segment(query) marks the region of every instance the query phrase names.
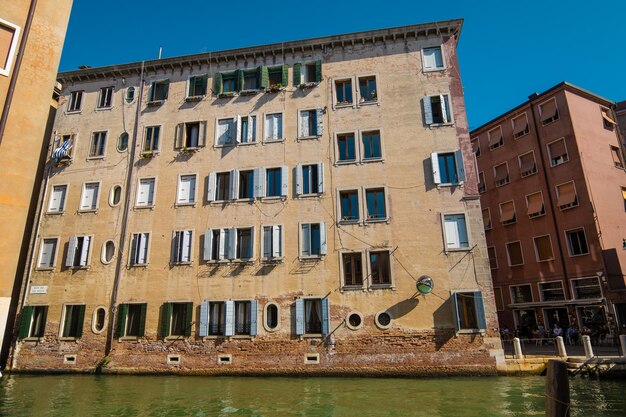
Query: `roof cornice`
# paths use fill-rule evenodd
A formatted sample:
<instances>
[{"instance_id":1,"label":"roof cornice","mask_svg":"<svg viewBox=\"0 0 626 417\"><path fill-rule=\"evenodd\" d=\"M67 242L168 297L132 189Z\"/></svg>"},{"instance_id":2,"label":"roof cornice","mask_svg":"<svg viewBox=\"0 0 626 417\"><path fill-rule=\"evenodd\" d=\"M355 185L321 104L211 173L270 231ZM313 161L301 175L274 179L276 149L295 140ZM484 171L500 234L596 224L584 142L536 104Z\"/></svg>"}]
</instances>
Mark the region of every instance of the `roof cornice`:
<instances>
[{"instance_id":1,"label":"roof cornice","mask_svg":"<svg viewBox=\"0 0 626 417\"><path fill-rule=\"evenodd\" d=\"M145 61L145 71L151 71L166 70L195 65L219 64L220 62L243 61L271 56L280 56L286 54L307 53L317 51L325 52L334 48L350 45L383 42L393 42L402 39L425 37L432 35L441 36L441 35L454 36L457 44L459 40L463 19L450 20L396 27L313 38L258 46L240 48ZM100 79L131 74L138 74L141 70L141 62L83 69L58 73L58 81L62 83Z\"/></svg>"}]
</instances>

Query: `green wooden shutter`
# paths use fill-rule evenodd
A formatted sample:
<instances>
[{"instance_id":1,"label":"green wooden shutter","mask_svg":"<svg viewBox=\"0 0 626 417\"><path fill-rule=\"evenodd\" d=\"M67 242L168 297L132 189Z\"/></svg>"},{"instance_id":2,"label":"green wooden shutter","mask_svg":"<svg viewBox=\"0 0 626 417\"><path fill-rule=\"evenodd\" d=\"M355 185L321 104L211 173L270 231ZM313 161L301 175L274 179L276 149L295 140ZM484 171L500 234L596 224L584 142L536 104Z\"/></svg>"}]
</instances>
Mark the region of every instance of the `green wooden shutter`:
<instances>
[{"instance_id":1,"label":"green wooden shutter","mask_svg":"<svg viewBox=\"0 0 626 417\"><path fill-rule=\"evenodd\" d=\"M161 336L164 338L169 336L170 330L170 320L172 311L172 307L171 303L164 303L162 307L161 314Z\"/></svg>"},{"instance_id":2,"label":"green wooden shutter","mask_svg":"<svg viewBox=\"0 0 626 417\"><path fill-rule=\"evenodd\" d=\"M205 75L201 77L201 85L200 87L202 95L204 95L206 94L208 78L208 75ZM198 91L196 89L195 94L198 95Z\"/></svg>"},{"instance_id":3,"label":"green wooden shutter","mask_svg":"<svg viewBox=\"0 0 626 417\"><path fill-rule=\"evenodd\" d=\"M315 62L316 74L316 82L321 82L322 78L322 64L321 60L319 60Z\"/></svg>"},{"instance_id":4,"label":"green wooden shutter","mask_svg":"<svg viewBox=\"0 0 626 417\"><path fill-rule=\"evenodd\" d=\"M29 306L25 306L22 311L22 313L19 330L19 336L18 334L19 339L23 339L29 336L30 327L33 311L33 307Z\"/></svg>"},{"instance_id":5,"label":"green wooden shutter","mask_svg":"<svg viewBox=\"0 0 626 417\"><path fill-rule=\"evenodd\" d=\"M287 66L286 64L282 66L282 85L283 87L287 87L288 85L288 64Z\"/></svg>"},{"instance_id":6,"label":"green wooden shutter","mask_svg":"<svg viewBox=\"0 0 626 417\"><path fill-rule=\"evenodd\" d=\"M84 318L86 305L79 305L81 306L76 306L79 310L77 323L77 327L76 338L81 338L83 333Z\"/></svg>"},{"instance_id":7,"label":"green wooden shutter","mask_svg":"<svg viewBox=\"0 0 626 417\"><path fill-rule=\"evenodd\" d=\"M193 303L187 303L186 306L185 328L185 333L184 333L186 337L190 337L191 335L192 320L193 308Z\"/></svg>"},{"instance_id":8,"label":"green wooden shutter","mask_svg":"<svg viewBox=\"0 0 626 417\"><path fill-rule=\"evenodd\" d=\"M242 91L244 88L245 81L244 78L244 71L240 69L239 68L236 72L236 90L238 91Z\"/></svg>"},{"instance_id":9,"label":"green wooden shutter","mask_svg":"<svg viewBox=\"0 0 626 417\"><path fill-rule=\"evenodd\" d=\"M259 87L262 89L267 88L269 84L269 78L268 69L266 66L262 66L257 68L258 74L258 79Z\"/></svg>"},{"instance_id":10,"label":"green wooden shutter","mask_svg":"<svg viewBox=\"0 0 626 417\"><path fill-rule=\"evenodd\" d=\"M222 91L223 86L222 81L222 74L217 72L214 76L214 81L213 92L216 96L217 95L221 94L223 90Z\"/></svg>"},{"instance_id":11,"label":"green wooden shutter","mask_svg":"<svg viewBox=\"0 0 626 417\"><path fill-rule=\"evenodd\" d=\"M153 81L150 85L148 92L148 102L153 101L154 91L154 83Z\"/></svg>"},{"instance_id":12,"label":"green wooden shutter","mask_svg":"<svg viewBox=\"0 0 626 417\"><path fill-rule=\"evenodd\" d=\"M123 337L125 334L125 325L128 312L128 305L126 304L120 304L118 307L118 319L116 333L116 337L119 338Z\"/></svg>"},{"instance_id":13,"label":"green wooden shutter","mask_svg":"<svg viewBox=\"0 0 626 417\"><path fill-rule=\"evenodd\" d=\"M164 99L166 100L168 99L169 87L169 83L170 85L169 79L168 79L164 81L165 89L165 94Z\"/></svg>"},{"instance_id":14,"label":"green wooden shutter","mask_svg":"<svg viewBox=\"0 0 626 417\"><path fill-rule=\"evenodd\" d=\"M299 86L301 82L302 64L300 63L295 63L293 69L293 85L297 87Z\"/></svg>"},{"instance_id":15,"label":"green wooden shutter","mask_svg":"<svg viewBox=\"0 0 626 417\"><path fill-rule=\"evenodd\" d=\"M140 321L138 333L138 337L143 337L145 334L145 325L146 319L147 305L148 304L145 303L141 304L140 313Z\"/></svg>"}]
</instances>

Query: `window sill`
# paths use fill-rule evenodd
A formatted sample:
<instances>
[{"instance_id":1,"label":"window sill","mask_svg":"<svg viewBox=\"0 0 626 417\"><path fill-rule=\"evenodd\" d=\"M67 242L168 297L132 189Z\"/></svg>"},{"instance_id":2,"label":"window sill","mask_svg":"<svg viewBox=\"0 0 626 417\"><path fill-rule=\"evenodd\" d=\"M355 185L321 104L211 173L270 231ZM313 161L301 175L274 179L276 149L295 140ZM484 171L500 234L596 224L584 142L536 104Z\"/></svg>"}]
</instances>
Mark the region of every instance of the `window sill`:
<instances>
[{"instance_id":1,"label":"window sill","mask_svg":"<svg viewBox=\"0 0 626 417\"><path fill-rule=\"evenodd\" d=\"M39 343L43 338L44 337L26 337L22 339L22 342L31 343L31 344L35 343Z\"/></svg>"},{"instance_id":2,"label":"window sill","mask_svg":"<svg viewBox=\"0 0 626 417\"><path fill-rule=\"evenodd\" d=\"M104 160L105 158L105 156L103 155L99 156L91 156L86 158L87 161L98 160Z\"/></svg>"},{"instance_id":3,"label":"window sill","mask_svg":"<svg viewBox=\"0 0 626 417\"><path fill-rule=\"evenodd\" d=\"M452 252L466 252L470 251L470 247L468 245L467 247L451 248L447 248L445 249L445 253Z\"/></svg>"},{"instance_id":4,"label":"window sill","mask_svg":"<svg viewBox=\"0 0 626 417\"><path fill-rule=\"evenodd\" d=\"M118 338L118 341L123 342L136 342L140 339L139 338L138 336L124 336Z\"/></svg>"},{"instance_id":5,"label":"window sill","mask_svg":"<svg viewBox=\"0 0 626 417\"><path fill-rule=\"evenodd\" d=\"M357 164L358 162L356 159L354 160L339 160L335 162L335 165L346 165Z\"/></svg>"},{"instance_id":6,"label":"window sill","mask_svg":"<svg viewBox=\"0 0 626 417\"><path fill-rule=\"evenodd\" d=\"M336 103L335 105L335 109L348 108L354 108L355 104L353 103Z\"/></svg>"},{"instance_id":7,"label":"window sill","mask_svg":"<svg viewBox=\"0 0 626 417\"><path fill-rule=\"evenodd\" d=\"M186 340L190 337L183 335L170 335L163 338L164 341L173 341L182 340Z\"/></svg>"},{"instance_id":8,"label":"window sill","mask_svg":"<svg viewBox=\"0 0 626 417\"><path fill-rule=\"evenodd\" d=\"M82 109L79 110L67 111L64 113L68 115L75 114L80 114L82 111Z\"/></svg>"},{"instance_id":9,"label":"window sill","mask_svg":"<svg viewBox=\"0 0 626 417\"><path fill-rule=\"evenodd\" d=\"M256 95L260 93L260 90L256 89L248 89L246 90L242 90L240 93L240 95L245 95L243 96L252 95Z\"/></svg>"},{"instance_id":10,"label":"window sill","mask_svg":"<svg viewBox=\"0 0 626 417\"><path fill-rule=\"evenodd\" d=\"M547 214L544 213L540 213L538 214L534 214L528 215L529 219L535 219L543 217Z\"/></svg>"},{"instance_id":11,"label":"window sill","mask_svg":"<svg viewBox=\"0 0 626 417\"><path fill-rule=\"evenodd\" d=\"M175 267L178 266L192 266L193 264L194 263L190 261L188 262L175 262L171 263L171 266Z\"/></svg>"},{"instance_id":12,"label":"window sill","mask_svg":"<svg viewBox=\"0 0 626 417\"><path fill-rule=\"evenodd\" d=\"M235 203L246 204L253 204L254 202L254 197L251 197L247 198L239 198L235 200L233 200L231 201Z\"/></svg>"},{"instance_id":13,"label":"window sill","mask_svg":"<svg viewBox=\"0 0 626 417\"><path fill-rule=\"evenodd\" d=\"M234 143L225 143L219 144L219 143L214 145L214 148L218 148L233 147L237 145Z\"/></svg>"},{"instance_id":14,"label":"window sill","mask_svg":"<svg viewBox=\"0 0 626 417\"><path fill-rule=\"evenodd\" d=\"M187 96L185 99L186 102L195 102L200 101L204 99L205 95L199 95L195 96Z\"/></svg>"},{"instance_id":15,"label":"window sill","mask_svg":"<svg viewBox=\"0 0 626 417\"><path fill-rule=\"evenodd\" d=\"M337 224L342 225L360 225L360 219L342 219L338 221Z\"/></svg>"},{"instance_id":16,"label":"window sill","mask_svg":"<svg viewBox=\"0 0 626 417\"><path fill-rule=\"evenodd\" d=\"M231 261L228 259L220 259L218 260L212 260L204 261L208 264L206 265L215 265L213 266L225 265L229 263Z\"/></svg>"},{"instance_id":17,"label":"window sill","mask_svg":"<svg viewBox=\"0 0 626 417\"><path fill-rule=\"evenodd\" d=\"M214 200L207 202L211 205L222 205L227 204L232 202L236 202L238 200L233 200L227 199L229 200Z\"/></svg>"},{"instance_id":18,"label":"window sill","mask_svg":"<svg viewBox=\"0 0 626 417\"><path fill-rule=\"evenodd\" d=\"M556 118L556 119L550 121L546 123L545 123L542 121L541 123L543 127L548 126L555 123L559 120L560 120L560 118Z\"/></svg>"},{"instance_id":19,"label":"window sill","mask_svg":"<svg viewBox=\"0 0 626 417\"><path fill-rule=\"evenodd\" d=\"M143 151L140 156L143 159L151 159L159 155L160 152L158 151Z\"/></svg>"},{"instance_id":20,"label":"window sill","mask_svg":"<svg viewBox=\"0 0 626 417\"><path fill-rule=\"evenodd\" d=\"M265 138L263 142L264 143L281 143L285 141L285 138L277 138L275 139Z\"/></svg>"},{"instance_id":21,"label":"window sill","mask_svg":"<svg viewBox=\"0 0 626 417\"><path fill-rule=\"evenodd\" d=\"M384 163L384 159L382 158L363 158L361 162L365 164L370 163L378 163L376 162Z\"/></svg>"},{"instance_id":22,"label":"window sill","mask_svg":"<svg viewBox=\"0 0 626 417\"><path fill-rule=\"evenodd\" d=\"M367 290L361 285L359 286L343 286L341 289L342 292L357 292L362 291L360 292Z\"/></svg>"},{"instance_id":23,"label":"window sill","mask_svg":"<svg viewBox=\"0 0 626 417\"><path fill-rule=\"evenodd\" d=\"M204 336L202 337L202 341L213 341L221 339L227 339L228 337L229 336L224 336L223 334L221 335L212 335Z\"/></svg>"},{"instance_id":24,"label":"window sill","mask_svg":"<svg viewBox=\"0 0 626 417\"><path fill-rule=\"evenodd\" d=\"M555 260L555 258L549 258L551 259L546 259L540 260L542 259L537 260L538 263L551 262Z\"/></svg>"},{"instance_id":25,"label":"window sill","mask_svg":"<svg viewBox=\"0 0 626 417\"><path fill-rule=\"evenodd\" d=\"M77 270L88 270L90 266L91 265L86 265L84 266L69 266L68 269Z\"/></svg>"},{"instance_id":26,"label":"window sill","mask_svg":"<svg viewBox=\"0 0 626 417\"><path fill-rule=\"evenodd\" d=\"M282 200L285 200L287 196L279 195L281 196L269 196L261 197L260 199L263 201Z\"/></svg>"},{"instance_id":27,"label":"window sill","mask_svg":"<svg viewBox=\"0 0 626 417\"><path fill-rule=\"evenodd\" d=\"M244 340L250 340L254 339L255 336L242 334L243 335L236 335L230 336L231 339Z\"/></svg>"},{"instance_id":28,"label":"window sill","mask_svg":"<svg viewBox=\"0 0 626 417\"><path fill-rule=\"evenodd\" d=\"M65 211L49 211L44 214L54 216L61 215L65 214Z\"/></svg>"},{"instance_id":29,"label":"window sill","mask_svg":"<svg viewBox=\"0 0 626 417\"><path fill-rule=\"evenodd\" d=\"M590 254L589 251L588 253L576 254L568 254L570 258L585 256Z\"/></svg>"},{"instance_id":30,"label":"window sill","mask_svg":"<svg viewBox=\"0 0 626 417\"><path fill-rule=\"evenodd\" d=\"M85 214L92 213L97 214L98 210L99 209L88 209L86 210L77 210L77 213L80 214Z\"/></svg>"},{"instance_id":31,"label":"window sill","mask_svg":"<svg viewBox=\"0 0 626 417\"><path fill-rule=\"evenodd\" d=\"M302 199L308 199L321 198L323 194L324 193L310 193L308 194L301 194L297 195L297 198Z\"/></svg>"},{"instance_id":32,"label":"window sill","mask_svg":"<svg viewBox=\"0 0 626 417\"><path fill-rule=\"evenodd\" d=\"M154 205L138 206L137 205L132 208L139 210L154 210L155 206Z\"/></svg>"},{"instance_id":33,"label":"window sill","mask_svg":"<svg viewBox=\"0 0 626 417\"><path fill-rule=\"evenodd\" d=\"M441 183L437 184L437 187L446 187L463 186L464 184L464 182L462 180L461 182L451 183Z\"/></svg>"},{"instance_id":34,"label":"window sill","mask_svg":"<svg viewBox=\"0 0 626 417\"><path fill-rule=\"evenodd\" d=\"M53 266L49 267L36 267L35 270L36 271L44 272L49 271L54 271L55 267Z\"/></svg>"},{"instance_id":35,"label":"window sill","mask_svg":"<svg viewBox=\"0 0 626 417\"><path fill-rule=\"evenodd\" d=\"M299 260L302 261L318 261L323 260L323 259L325 255L312 255L308 256L299 256Z\"/></svg>"},{"instance_id":36,"label":"window sill","mask_svg":"<svg viewBox=\"0 0 626 417\"><path fill-rule=\"evenodd\" d=\"M78 342L79 338L75 337L59 337L59 339L57 340L64 342Z\"/></svg>"},{"instance_id":37,"label":"window sill","mask_svg":"<svg viewBox=\"0 0 626 417\"><path fill-rule=\"evenodd\" d=\"M164 104L166 100L154 100L152 101L148 101L146 102L147 106L160 106Z\"/></svg>"},{"instance_id":38,"label":"window sill","mask_svg":"<svg viewBox=\"0 0 626 417\"><path fill-rule=\"evenodd\" d=\"M256 145L259 143L254 140L250 142L241 142L237 143L237 146L251 146Z\"/></svg>"},{"instance_id":39,"label":"window sill","mask_svg":"<svg viewBox=\"0 0 626 417\"><path fill-rule=\"evenodd\" d=\"M321 135L315 135L311 136L300 136L295 139L299 141L302 140L309 140L320 139L321 137Z\"/></svg>"},{"instance_id":40,"label":"window sill","mask_svg":"<svg viewBox=\"0 0 626 417\"><path fill-rule=\"evenodd\" d=\"M239 94L235 91L230 91L228 92L223 92L219 94L218 95L217 97L221 99L228 98L232 98L237 96Z\"/></svg>"},{"instance_id":41,"label":"window sill","mask_svg":"<svg viewBox=\"0 0 626 417\"><path fill-rule=\"evenodd\" d=\"M423 69L423 73L429 73L442 72L446 70L446 67L436 67L438 68L428 69Z\"/></svg>"},{"instance_id":42,"label":"window sill","mask_svg":"<svg viewBox=\"0 0 626 417\"><path fill-rule=\"evenodd\" d=\"M323 334L319 333L320 334L316 334L310 333L312 334L308 334L304 333L306 334L299 335L300 339L308 338L309 339L317 338L318 339L323 339L325 336Z\"/></svg>"},{"instance_id":43,"label":"window sill","mask_svg":"<svg viewBox=\"0 0 626 417\"><path fill-rule=\"evenodd\" d=\"M113 106L108 106L110 107L96 107L95 109L96 113L98 111L103 111L112 110L113 108Z\"/></svg>"},{"instance_id":44,"label":"window sill","mask_svg":"<svg viewBox=\"0 0 626 417\"><path fill-rule=\"evenodd\" d=\"M301 89L309 89L314 88L321 83L316 81L314 82L305 82L298 85L298 88Z\"/></svg>"},{"instance_id":45,"label":"window sill","mask_svg":"<svg viewBox=\"0 0 626 417\"><path fill-rule=\"evenodd\" d=\"M433 123L427 126L432 127L438 128L441 127L452 127L454 126L454 122L447 122L445 123Z\"/></svg>"},{"instance_id":46,"label":"window sill","mask_svg":"<svg viewBox=\"0 0 626 417\"><path fill-rule=\"evenodd\" d=\"M255 263L255 259L254 258L251 258L247 259L233 259L229 261L234 264L247 265L252 265Z\"/></svg>"},{"instance_id":47,"label":"window sill","mask_svg":"<svg viewBox=\"0 0 626 417\"><path fill-rule=\"evenodd\" d=\"M484 332L484 330L478 329L460 329L461 330L457 330L456 334L458 335L461 334L483 334Z\"/></svg>"},{"instance_id":48,"label":"window sill","mask_svg":"<svg viewBox=\"0 0 626 417\"><path fill-rule=\"evenodd\" d=\"M147 263L143 263L145 264L131 264L127 266L130 268L147 268L149 264Z\"/></svg>"},{"instance_id":49,"label":"window sill","mask_svg":"<svg viewBox=\"0 0 626 417\"><path fill-rule=\"evenodd\" d=\"M176 208L181 207L196 207L197 203L195 202L191 202L187 203L177 203L174 205Z\"/></svg>"},{"instance_id":50,"label":"window sill","mask_svg":"<svg viewBox=\"0 0 626 417\"><path fill-rule=\"evenodd\" d=\"M369 218L364 221L365 224L378 223L390 223L390 218L388 217L384 217L386 218Z\"/></svg>"},{"instance_id":51,"label":"window sill","mask_svg":"<svg viewBox=\"0 0 626 417\"><path fill-rule=\"evenodd\" d=\"M395 286L391 284L373 284L369 286L369 290L385 290L383 289L395 290Z\"/></svg>"},{"instance_id":52,"label":"window sill","mask_svg":"<svg viewBox=\"0 0 626 417\"><path fill-rule=\"evenodd\" d=\"M275 264L284 263L284 257L278 257L274 258L263 258L259 261L262 263L267 264Z\"/></svg>"},{"instance_id":53,"label":"window sill","mask_svg":"<svg viewBox=\"0 0 626 417\"><path fill-rule=\"evenodd\" d=\"M570 206L566 207L563 207L563 209L560 205L559 207L559 209L561 212L565 211L579 207L579 205L577 204L575 205Z\"/></svg>"},{"instance_id":54,"label":"window sill","mask_svg":"<svg viewBox=\"0 0 626 417\"><path fill-rule=\"evenodd\" d=\"M357 107L360 107L376 105L380 106L380 102L377 100L372 100L368 101L359 102Z\"/></svg>"}]
</instances>

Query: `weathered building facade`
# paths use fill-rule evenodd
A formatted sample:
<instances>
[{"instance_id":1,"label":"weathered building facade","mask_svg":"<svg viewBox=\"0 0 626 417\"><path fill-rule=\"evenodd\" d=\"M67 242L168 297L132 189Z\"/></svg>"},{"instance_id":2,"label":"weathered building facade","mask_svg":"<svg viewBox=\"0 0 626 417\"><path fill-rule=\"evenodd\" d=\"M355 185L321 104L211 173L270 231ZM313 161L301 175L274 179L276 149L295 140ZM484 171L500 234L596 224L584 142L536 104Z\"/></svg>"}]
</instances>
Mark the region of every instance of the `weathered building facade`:
<instances>
[{"instance_id":1,"label":"weathered building facade","mask_svg":"<svg viewBox=\"0 0 626 417\"><path fill-rule=\"evenodd\" d=\"M456 52L462 21L454 20L62 73L63 94L51 141L51 166L40 204L44 208L29 273L12 361L13 370L29 371L50 369L86 371L98 368L112 372L419 374L445 372L493 372L500 350L494 301ZM425 275L435 283L431 294L420 295L415 285Z\"/></svg>"},{"instance_id":2,"label":"weathered building facade","mask_svg":"<svg viewBox=\"0 0 626 417\"><path fill-rule=\"evenodd\" d=\"M626 251L624 247L626 216L626 174L624 170L623 145L616 123L615 103L566 83L562 83L543 93L532 95L527 102L471 132L471 139L477 162L483 215L500 323L528 335L541 324L550 330L557 324L564 329L573 324L580 329L586 326L594 335L622 333L626 328L626 299L624 270L626 266Z\"/></svg>"}]
</instances>

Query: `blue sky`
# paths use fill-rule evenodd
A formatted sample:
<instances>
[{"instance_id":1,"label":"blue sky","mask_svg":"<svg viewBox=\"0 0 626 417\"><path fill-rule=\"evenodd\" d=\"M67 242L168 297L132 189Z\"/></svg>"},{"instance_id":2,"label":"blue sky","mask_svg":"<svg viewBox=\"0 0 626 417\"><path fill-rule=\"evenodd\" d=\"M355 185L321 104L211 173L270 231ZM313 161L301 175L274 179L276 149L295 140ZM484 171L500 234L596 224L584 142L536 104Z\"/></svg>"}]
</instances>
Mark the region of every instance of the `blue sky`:
<instances>
[{"instance_id":1,"label":"blue sky","mask_svg":"<svg viewBox=\"0 0 626 417\"><path fill-rule=\"evenodd\" d=\"M626 47L624 43L626 0L606 0L599 2L576 0L527 0L514 2L488 0L408 1L404 2L364 0L360 1L300 2L266 2L242 0L234 2L143 0L114 0L102 1L74 0L73 8L60 67L61 71L76 69L78 65L100 66L126 63L157 58L159 46L163 46L163 57L167 57L366 30L457 18L465 18L458 51L470 128L475 128L524 101L532 92L541 92L562 81L567 81L614 101L626 100Z\"/></svg>"}]
</instances>

